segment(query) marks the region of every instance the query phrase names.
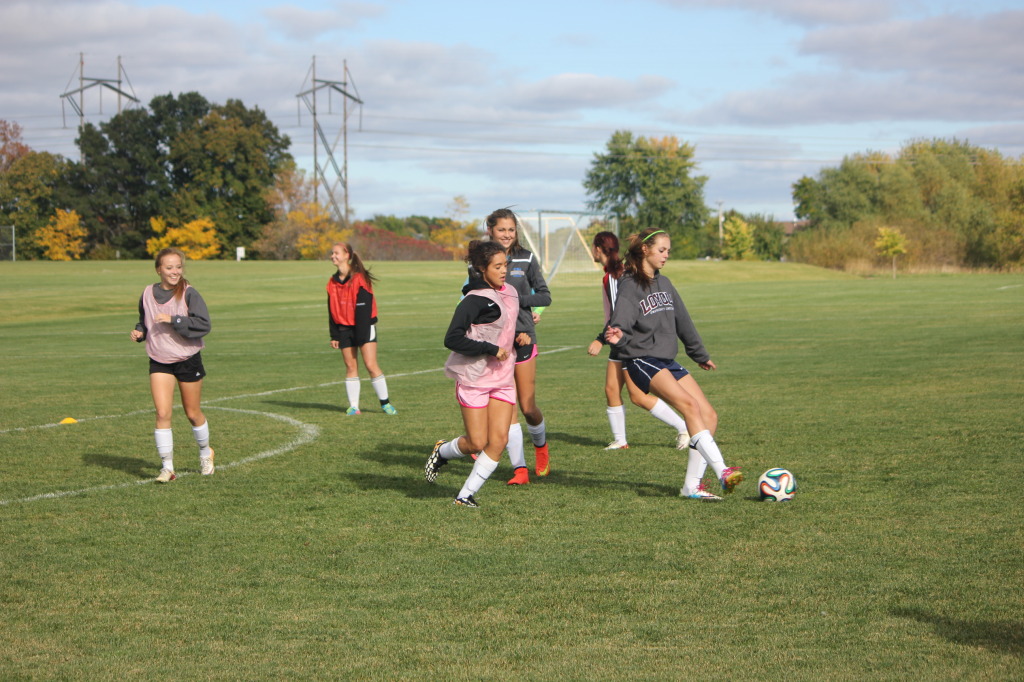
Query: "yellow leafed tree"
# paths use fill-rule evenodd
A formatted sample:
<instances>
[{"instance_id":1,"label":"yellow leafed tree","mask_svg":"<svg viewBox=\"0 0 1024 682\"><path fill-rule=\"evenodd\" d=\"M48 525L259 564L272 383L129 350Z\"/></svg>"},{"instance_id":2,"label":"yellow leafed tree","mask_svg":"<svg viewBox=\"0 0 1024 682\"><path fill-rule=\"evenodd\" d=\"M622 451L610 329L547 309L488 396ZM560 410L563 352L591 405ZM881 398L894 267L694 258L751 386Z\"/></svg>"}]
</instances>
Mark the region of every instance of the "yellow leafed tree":
<instances>
[{"instance_id":1,"label":"yellow leafed tree","mask_svg":"<svg viewBox=\"0 0 1024 682\"><path fill-rule=\"evenodd\" d=\"M465 256L467 243L479 234L479 220L466 221L461 218L469 212L470 204L464 196L460 195L453 198L447 209L448 217L440 220L431 230L429 236L430 241L443 247L451 253L453 260L460 260Z\"/></svg>"},{"instance_id":2,"label":"yellow leafed tree","mask_svg":"<svg viewBox=\"0 0 1024 682\"><path fill-rule=\"evenodd\" d=\"M84 251L84 239L88 233L85 227L81 225L80 217L75 210L68 211L57 209L56 214L50 218L47 225L36 230L34 235L36 241L44 250L44 256L50 260L59 261L69 261L75 259L79 259Z\"/></svg>"},{"instance_id":3,"label":"yellow leafed tree","mask_svg":"<svg viewBox=\"0 0 1024 682\"><path fill-rule=\"evenodd\" d=\"M330 215L324 207L315 202L308 202L301 204L297 209L287 212L287 221L298 229L297 246L301 257L307 259L317 259L325 257L330 251L333 243L346 241L352 234L351 229L344 229L330 219Z\"/></svg>"},{"instance_id":4,"label":"yellow leafed tree","mask_svg":"<svg viewBox=\"0 0 1024 682\"><path fill-rule=\"evenodd\" d=\"M156 255L162 248L175 247L181 249L190 260L202 260L216 256L221 250L213 221L207 218L201 218L191 221L180 227L168 227L165 220L161 217L154 217L150 219L151 228L158 236L149 239L146 244L147 252L151 255Z\"/></svg>"}]
</instances>

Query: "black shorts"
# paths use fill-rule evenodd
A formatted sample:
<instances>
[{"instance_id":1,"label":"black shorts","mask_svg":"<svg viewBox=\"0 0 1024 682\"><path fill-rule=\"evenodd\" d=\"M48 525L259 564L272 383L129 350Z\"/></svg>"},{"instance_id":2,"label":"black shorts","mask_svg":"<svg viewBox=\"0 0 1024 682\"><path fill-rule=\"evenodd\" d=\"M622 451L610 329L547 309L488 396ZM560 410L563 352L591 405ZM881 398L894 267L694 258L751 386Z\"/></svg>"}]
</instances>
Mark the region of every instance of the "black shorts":
<instances>
[{"instance_id":1,"label":"black shorts","mask_svg":"<svg viewBox=\"0 0 1024 682\"><path fill-rule=\"evenodd\" d=\"M180 383L197 382L207 375L201 357L201 352L197 352L196 354L184 360L174 363L167 364L158 362L150 358L149 374L160 373L171 374L175 376Z\"/></svg>"},{"instance_id":2,"label":"black shorts","mask_svg":"<svg viewBox=\"0 0 1024 682\"><path fill-rule=\"evenodd\" d=\"M357 333L357 326L339 326L336 333L338 338L333 339L339 342L339 348L359 347L367 343L377 342L376 323L369 326L368 334L365 330L360 339Z\"/></svg>"},{"instance_id":3,"label":"black shorts","mask_svg":"<svg viewBox=\"0 0 1024 682\"><path fill-rule=\"evenodd\" d=\"M522 346L515 346L516 356L515 364L521 364L534 358L538 353L537 345L532 343Z\"/></svg>"}]
</instances>

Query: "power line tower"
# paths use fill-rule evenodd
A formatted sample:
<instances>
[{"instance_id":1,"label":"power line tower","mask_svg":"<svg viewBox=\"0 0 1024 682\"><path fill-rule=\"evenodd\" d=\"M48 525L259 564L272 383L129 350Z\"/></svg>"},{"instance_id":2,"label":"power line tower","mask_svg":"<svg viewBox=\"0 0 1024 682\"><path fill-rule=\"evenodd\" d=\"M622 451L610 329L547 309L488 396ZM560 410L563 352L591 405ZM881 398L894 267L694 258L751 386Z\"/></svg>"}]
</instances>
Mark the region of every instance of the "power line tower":
<instances>
[{"instance_id":1,"label":"power line tower","mask_svg":"<svg viewBox=\"0 0 1024 682\"><path fill-rule=\"evenodd\" d=\"M68 90L75 77L74 73L66 86L66 91L60 95L62 102L62 119L65 127L67 127L65 106L66 101L79 116L79 131L83 128L85 123L84 102L84 95L85 91L94 87L99 87L109 89L117 94L117 113L122 112L122 98L128 99L129 107L133 104L138 104L139 100L136 96L121 62L121 57L117 56L117 77L113 79L95 78L89 78L84 75L84 53L80 53L79 65L76 71L79 83L79 87L73 90ZM129 92L122 88L122 82L127 83ZM102 91L101 89L100 108L102 114ZM77 102L74 95L78 95Z\"/></svg>"},{"instance_id":2,"label":"power line tower","mask_svg":"<svg viewBox=\"0 0 1024 682\"><path fill-rule=\"evenodd\" d=\"M348 188L347 163L347 133L351 102L359 105L360 115L363 102L360 98L347 66L347 60L343 62L343 76L346 80L334 81L318 79L316 75L316 57L314 56L309 70L303 83L304 90L296 96L311 114L313 122L313 138L314 186L315 200L319 202L319 189L321 184L326 192L336 218L346 226L350 221L350 209ZM328 100L328 113L332 113L332 91L342 95L342 125L332 144L328 143L327 136L319 122L317 103L317 93L322 90L327 90ZM342 162L340 167L334 153L340 140L342 144ZM344 208L338 206L337 192L340 185ZM321 145L326 155L325 163L321 165L319 158ZM334 172L333 178L329 183L326 171L328 165ZM350 83L355 94L348 91ZM301 107L298 115L301 123Z\"/></svg>"}]
</instances>

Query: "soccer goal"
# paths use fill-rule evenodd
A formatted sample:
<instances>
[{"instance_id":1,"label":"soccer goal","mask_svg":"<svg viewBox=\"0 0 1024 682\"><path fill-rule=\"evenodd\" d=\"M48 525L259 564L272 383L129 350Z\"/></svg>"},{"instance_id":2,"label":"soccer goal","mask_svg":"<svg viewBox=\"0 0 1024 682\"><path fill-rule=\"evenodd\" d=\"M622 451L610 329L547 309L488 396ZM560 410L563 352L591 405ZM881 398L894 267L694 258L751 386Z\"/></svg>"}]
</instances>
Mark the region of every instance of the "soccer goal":
<instances>
[{"instance_id":1,"label":"soccer goal","mask_svg":"<svg viewBox=\"0 0 1024 682\"><path fill-rule=\"evenodd\" d=\"M546 279L551 282L558 278L560 282L577 278L584 279L601 271L600 266L593 261L591 246L593 236L599 231L610 231L618 236L619 228L617 218L603 214L573 211L535 210L519 214L521 223L520 238L539 259Z\"/></svg>"},{"instance_id":2,"label":"soccer goal","mask_svg":"<svg viewBox=\"0 0 1024 682\"><path fill-rule=\"evenodd\" d=\"M0 260L16 261L15 229L15 226L0 226Z\"/></svg>"}]
</instances>

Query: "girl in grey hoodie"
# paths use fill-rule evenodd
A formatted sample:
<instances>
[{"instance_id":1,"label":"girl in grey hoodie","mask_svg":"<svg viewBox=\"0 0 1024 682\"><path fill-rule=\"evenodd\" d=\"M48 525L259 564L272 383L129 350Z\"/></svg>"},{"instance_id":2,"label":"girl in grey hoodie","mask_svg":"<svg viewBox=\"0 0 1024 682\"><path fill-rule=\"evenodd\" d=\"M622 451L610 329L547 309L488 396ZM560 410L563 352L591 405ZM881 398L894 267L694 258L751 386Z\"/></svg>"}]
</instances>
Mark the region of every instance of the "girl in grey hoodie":
<instances>
[{"instance_id":1,"label":"girl in grey hoodie","mask_svg":"<svg viewBox=\"0 0 1024 682\"><path fill-rule=\"evenodd\" d=\"M617 351L629 376L642 391L654 394L683 414L690 433L690 455L681 495L691 499L715 501L722 499L707 491L701 482L701 458L712 467L724 491L731 492L744 477L739 467L727 467L712 434L717 427L717 414L692 375L675 361L679 341L683 342L686 355L706 371L716 369L675 287L660 271L668 259L671 245L669 236L664 230L649 228L629 238L625 273L620 282L617 302L606 332L606 339Z\"/></svg>"}]
</instances>

